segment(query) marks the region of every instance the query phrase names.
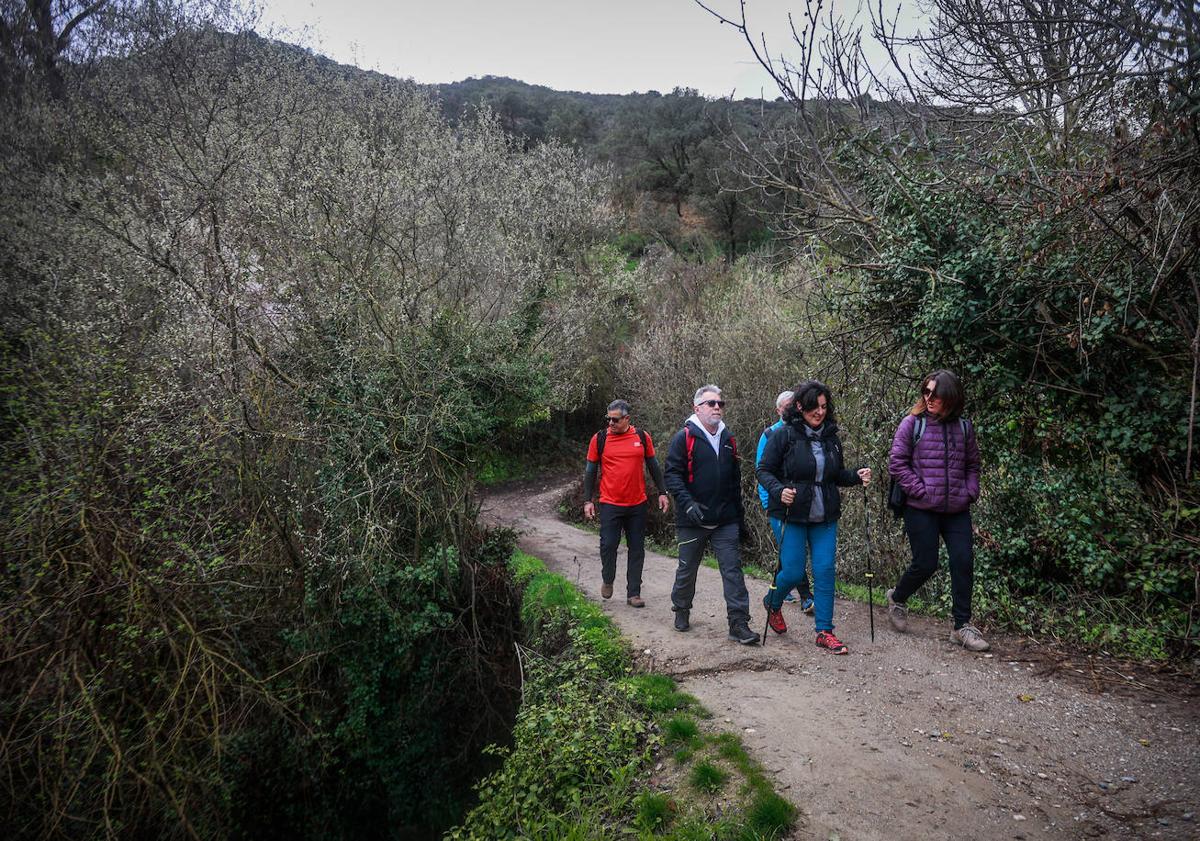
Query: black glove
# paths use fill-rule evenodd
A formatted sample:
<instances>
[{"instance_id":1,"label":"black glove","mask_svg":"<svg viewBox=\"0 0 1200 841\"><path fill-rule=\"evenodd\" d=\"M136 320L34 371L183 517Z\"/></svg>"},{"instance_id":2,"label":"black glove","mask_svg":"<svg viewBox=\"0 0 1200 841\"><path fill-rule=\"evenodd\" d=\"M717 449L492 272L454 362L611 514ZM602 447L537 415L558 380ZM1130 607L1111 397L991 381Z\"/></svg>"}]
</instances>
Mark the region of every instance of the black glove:
<instances>
[{"instance_id":1,"label":"black glove","mask_svg":"<svg viewBox=\"0 0 1200 841\"><path fill-rule=\"evenodd\" d=\"M685 513L689 520L696 526L701 526L703 522L703 514L700 505L694 502L688 506Z\"/></svg>"}]
</instances>

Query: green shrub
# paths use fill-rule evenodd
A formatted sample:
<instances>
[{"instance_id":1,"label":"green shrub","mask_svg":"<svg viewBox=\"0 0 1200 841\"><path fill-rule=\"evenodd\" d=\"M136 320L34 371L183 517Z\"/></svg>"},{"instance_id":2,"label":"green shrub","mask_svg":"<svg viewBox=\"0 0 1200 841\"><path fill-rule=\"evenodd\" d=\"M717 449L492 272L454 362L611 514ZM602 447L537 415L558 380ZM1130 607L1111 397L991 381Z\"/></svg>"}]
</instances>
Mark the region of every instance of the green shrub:
<instances>
[{"instance_id":1,"label":"green shrub","mask_svg":"<svg viewBox=\"0 0 1200 841\"><path fill-rule=\"evenodd\" d=\"M531 633L528 642L541 649L524 659L524 697L512 736L512 748L492 748L490 752L505 759L501 768L486 777L478 786L479 804L449 837L457 839L558 835L550 827L559 826L578 837L590 837L586 815L629 789L637 771L648 759L651 741L645 713L632 703L627 687L617 682L629 669L629 656L609 619L562 577L548 572L538 559L516 552L512 564L514 573L526 581L521 611Z\"/></svg>"}]
</instances>

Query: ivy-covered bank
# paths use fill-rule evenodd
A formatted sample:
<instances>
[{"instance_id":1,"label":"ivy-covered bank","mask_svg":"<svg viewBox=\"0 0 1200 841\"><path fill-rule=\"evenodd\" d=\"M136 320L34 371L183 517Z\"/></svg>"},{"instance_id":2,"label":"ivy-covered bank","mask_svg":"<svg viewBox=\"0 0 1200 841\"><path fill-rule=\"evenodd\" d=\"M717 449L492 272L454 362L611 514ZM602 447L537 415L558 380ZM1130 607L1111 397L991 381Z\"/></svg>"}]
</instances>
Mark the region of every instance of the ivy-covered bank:
<instances>
[{"instance_id":1,"label":"ivy-covered bank","mask_svg":"<svg viewBox=\"0 0 1200 841\"><path fill-rule=\"evenodd\" d=\"M526 640L520 651L523 673L522 702L510 747L489 749L505 755L503 765L478 785L479 802L449 839L603 839L633 836L646 839L774 839L786 833L796 819L795 807L777 794L733 734L710 732L703 721L711 717L692 696L679 692L669 676L635 673L629 651L609 618L564 578L547 571L541 560L519 552L510 560L514 578L523 591L521 614Z\"/></svg>"}]
</instances>

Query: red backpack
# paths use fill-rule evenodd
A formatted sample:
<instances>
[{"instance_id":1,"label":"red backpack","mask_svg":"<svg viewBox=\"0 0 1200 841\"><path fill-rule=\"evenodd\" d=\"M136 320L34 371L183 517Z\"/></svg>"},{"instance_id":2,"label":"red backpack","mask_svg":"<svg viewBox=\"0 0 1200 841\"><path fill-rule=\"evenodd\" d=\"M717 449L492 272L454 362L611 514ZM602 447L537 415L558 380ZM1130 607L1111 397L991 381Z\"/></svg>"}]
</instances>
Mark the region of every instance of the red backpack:
<instances>
[{"instance_id":1,"label":"red backpack","mask_svg":"<svg viewBox=\"0 0 1200 841\"><path fill-rule=\"evenodd\" d=\"M688 484L692 484L694 480L694 463L693 454L696 437L691 431L689 426L684 425L687 465L687 480ZM733 457L735 460L739 459L736 438L731 434L729 440L733 453Z\"/></svg>"}]
</instances>

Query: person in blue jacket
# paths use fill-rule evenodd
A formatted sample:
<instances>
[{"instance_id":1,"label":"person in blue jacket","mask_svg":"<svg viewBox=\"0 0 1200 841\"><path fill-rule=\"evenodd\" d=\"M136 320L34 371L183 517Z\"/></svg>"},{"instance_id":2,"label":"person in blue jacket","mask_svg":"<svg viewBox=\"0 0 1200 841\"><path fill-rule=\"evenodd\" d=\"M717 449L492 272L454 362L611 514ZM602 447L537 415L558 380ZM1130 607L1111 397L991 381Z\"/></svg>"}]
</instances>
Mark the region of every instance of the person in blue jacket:
<instances>
[{"instance_id":1,"label":"person in blue jacket","mask_svg":"<svg viewBox=\"0 0 1200 841\"><path fill-rule=\"evenodd\" d=\"M764 429L758 441L755 464L756 471L771 434L784 427L783 414L793 400L794 391L786 390L778 395L775 402L775 409L779 419L772 425ZM808 615L813 615L814 605L806 567L803 572L803 576L796 586L796 593L800 599L801 610ZM778 518L769 516L769 522L778 547L781 537L782 523ZM767 512L769 505L769 494L762 484L758 484L757 489L763 510ZM784 601L795 601L795 597L790 591Z\"/></svg>"}]
</instances>

